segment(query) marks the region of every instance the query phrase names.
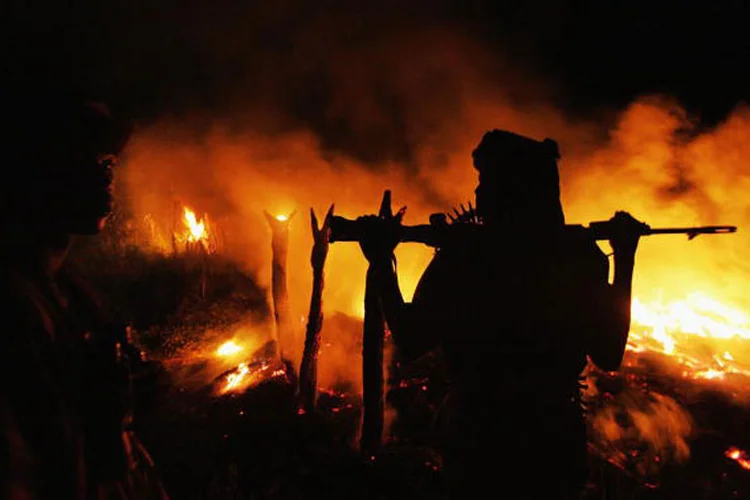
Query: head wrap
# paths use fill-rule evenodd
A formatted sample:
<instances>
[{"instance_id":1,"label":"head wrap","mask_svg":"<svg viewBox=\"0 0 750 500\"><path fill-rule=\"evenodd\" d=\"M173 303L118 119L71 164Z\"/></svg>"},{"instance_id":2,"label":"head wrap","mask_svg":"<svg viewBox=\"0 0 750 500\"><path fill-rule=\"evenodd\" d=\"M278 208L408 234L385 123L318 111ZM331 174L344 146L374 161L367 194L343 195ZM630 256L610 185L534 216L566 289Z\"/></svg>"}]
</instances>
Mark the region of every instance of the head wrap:
<instances>
[{"instance_id":1,"label":"head wrap","mask_svg":"<svg viewBox=\"0 0 750 500\"><path fill-rule=\"evenodd\" d=\"M560 182L557 162L560 157L558 145L552 138L539 141L508 131L495 129L485 133L480 142L472 153L474 165L479 173L479 181L492 196L501 197L506 204L523 204L527 210L533 210L556 222L565 223L560 200Z\"/></svg>"}]
</instances>

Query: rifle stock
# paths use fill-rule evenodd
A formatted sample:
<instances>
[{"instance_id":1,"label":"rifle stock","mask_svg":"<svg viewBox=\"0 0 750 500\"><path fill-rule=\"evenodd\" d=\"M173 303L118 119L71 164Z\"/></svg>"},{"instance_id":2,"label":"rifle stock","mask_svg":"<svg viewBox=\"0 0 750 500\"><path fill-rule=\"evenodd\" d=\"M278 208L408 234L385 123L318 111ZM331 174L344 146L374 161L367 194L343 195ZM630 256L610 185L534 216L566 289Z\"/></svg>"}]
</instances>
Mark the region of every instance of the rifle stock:
<instances>
[{"instance_id":1,"label":"rifle stock","mask_svg":"<svg viewBox=\"0 0 750 500\"><path fill-rule=\"evenodd\" d=\"M446 224L433 223L420 225L400 226L401 242L421 243L433 247L439 247L446 238L446 228L451 227ZM737 226L705 226L652 228L645 224L641 232L641 236L646 236L660 234L686 234L690 240L701 234L719 234L736 233ZM333 216L330 225L330 242L359 242L364 236L365 227L356 220L347 219L340 216ZM583 229L589 231L594 240L609 240L615 231L616 224L610 221L595 221L586 226L580 225L568 225L567 228Z\"/></svg>"}]
</instances>

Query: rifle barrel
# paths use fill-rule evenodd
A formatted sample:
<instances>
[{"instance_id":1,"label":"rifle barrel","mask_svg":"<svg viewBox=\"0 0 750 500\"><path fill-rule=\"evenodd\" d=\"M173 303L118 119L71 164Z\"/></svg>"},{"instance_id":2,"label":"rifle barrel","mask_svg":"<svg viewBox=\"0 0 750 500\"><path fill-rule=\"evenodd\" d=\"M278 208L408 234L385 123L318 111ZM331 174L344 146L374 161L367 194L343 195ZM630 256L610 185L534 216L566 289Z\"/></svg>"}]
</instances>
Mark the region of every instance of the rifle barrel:
<instances>
[{"instance_id":1,"label":"rifle barrel","mask_svg":"<svg viewBox=\"0 0 750 500\"><path fill-rule=\"evenodd\" d=\"M685 227L663 228L651 228L646 234L715 234L734 233L738 230L736 226L700 226L696 227Z\"/></svg>"},{"instance_id":2,"label":"rifle barrel","mask_svg":"<svg viewBox=\"0 0 750 500\"><path fill-rule=\"evenodd\" d=\"M702 234L726 234L736 232L737 226L704 226L682 227L651 228L645 224L640 233L643 236L662 234L686 234L690 240ZM617 230L617 225L612 221L597 221L589 224L588 228L593 236L597 240L610 240Z\"/></svg>"}]
</instances>

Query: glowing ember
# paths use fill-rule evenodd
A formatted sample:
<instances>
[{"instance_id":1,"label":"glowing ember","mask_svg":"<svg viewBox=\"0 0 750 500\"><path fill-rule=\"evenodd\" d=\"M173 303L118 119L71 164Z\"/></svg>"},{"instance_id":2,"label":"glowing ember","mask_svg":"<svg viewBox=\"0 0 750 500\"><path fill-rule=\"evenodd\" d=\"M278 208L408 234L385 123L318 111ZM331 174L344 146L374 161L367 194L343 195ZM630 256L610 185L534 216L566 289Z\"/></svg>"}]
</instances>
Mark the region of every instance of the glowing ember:
<instances>
[{"instance_id":1,"label":"glowing ember","mask_svg":"<svg viewBox=\"0 0 750 500\"><path fill-rule=\"evenodd\" d=\"M223 377L223 384L219 391L220 394L225 395L231 393L240 393L260 384L275 379L282 379L286 378L286 372L285 367L276 360L269 359L252 363L241 363L233 370Z\"/></svg>"},{"instance_id":2,"label":"glowing ember","mask_svg":"<svg viewBox=\"0 0 750 500\"><path fill-rule=\"evenodd\" d=\"M217 349L216 354L221 357L226 357L234 355L244 350L244 348L231 340L224 343Z\"/></svg>"},{"instance_id":3,"label":"glowing ember","mask_svg":"<svg viewBox=\"0 0 750 500\"><path fill-rule=\"evenodd\" d=\"M731 447L725 452L725 456L737 462L741 467L745 469L750 470L750 458L746 452L735 447Z\"/></svg>"},{"instance_id":4,"label":"glowing ember","mask_svg":"<svg viewBox=\"0 0 750 500\"><path fill-rule=\"evenodd\" d=\"M230 392L238 388L242 385L245 378L250 371L246 363L241 363L234 372L229 374L226 379L226 384L221 392L225 393Z\"/></svg>"},{"instance_id":5,"label":"glowing ember","mask_svg":"<svg viewBox=\"0 0 750 500\"><path fill-rule=\"evenodd\" d=\"M694 374L696 377L703 378L708 380L721 379L725 377L725 372L718 370L708 369L710 370L703 370L695 372Z\"/></svg>"},{"instance_id":6,"label":"glowing ember","mask_svg":"<svg viewBox=\"0 0 750 500\"><path fill-rule=\"evenodd\" d=\"M746 314L727 306L700 293L693 293L684 300L646 303L634 298L632 306L632 326L627 348L631 355L648 351L661 353L683 366L683 375L692 378L716 381L724 380L727 374L750 376L750 366L740 361L730 351L737 348L744 341L750 338L750 322Z\"/></svg>"},{"instance_id":7,"label":"glowing ember","mask_svg":"<svg viewBox=\"0 0 750 500\"><path fill-rule=\"evenodd\" d=\"M637 474L641 478L656 479L663 464L671 462L683 463L690 458L689 438L694 428L692 417L674 398L653 391L645 392L637 389L622 391L616 394L610 394L598 403L594 401L589 415L591 439L590 447L613 465Z\"/></svg>"}]
</instances>

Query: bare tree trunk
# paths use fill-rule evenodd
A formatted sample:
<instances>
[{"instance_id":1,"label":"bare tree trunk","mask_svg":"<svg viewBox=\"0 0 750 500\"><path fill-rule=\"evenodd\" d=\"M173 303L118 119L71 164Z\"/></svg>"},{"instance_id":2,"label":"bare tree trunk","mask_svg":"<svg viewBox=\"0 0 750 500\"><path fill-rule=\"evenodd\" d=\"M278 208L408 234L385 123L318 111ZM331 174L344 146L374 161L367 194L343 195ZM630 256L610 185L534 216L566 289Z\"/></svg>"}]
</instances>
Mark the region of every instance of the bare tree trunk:
<instances>
[{"instance_id":1,"label":"bare tree trunk","mask_svg":"<svg viewBox=\"0 0 750 500\"><path fill-rule=\"evenodd\" d=\"M277 352L281 359L285 359L284 354L285 348L290 345L292 338L292 330L287 285L287 263L289 224L291 217L283 221L266 214L267 219L272 231L272 296L274 308L274 316L276 328L276 336Z\"/></svg>"},{"instance_id":2,"label":"bare tree trunk","mask_svg":"<svg viewBox=\"0 0 750 500\"><path fill-rule=\"evenodd\" d=\"M288 241L285 234L274 236L272 264L272 294L274 306L274 315L277 333L277 346L279 354L283 359L285 345L289 342L290 328L289 307L287 283L287 271L286 267L288 246Z\"/></svg>"}]
</instances>

